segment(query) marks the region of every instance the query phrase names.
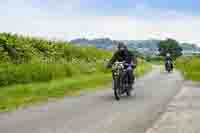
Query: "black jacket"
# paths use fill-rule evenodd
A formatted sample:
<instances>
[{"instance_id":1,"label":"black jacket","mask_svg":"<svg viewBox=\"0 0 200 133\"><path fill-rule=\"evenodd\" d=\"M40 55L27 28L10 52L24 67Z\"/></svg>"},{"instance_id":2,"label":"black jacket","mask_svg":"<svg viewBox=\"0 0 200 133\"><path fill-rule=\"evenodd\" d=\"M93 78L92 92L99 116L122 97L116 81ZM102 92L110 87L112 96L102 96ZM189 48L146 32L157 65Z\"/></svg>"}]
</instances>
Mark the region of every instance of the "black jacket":
<instances>
[{"instance_id":1,"label":"black jacket","mask_svg":"<svg viewBox=\"0 0 200 133\"><path fill-rule=\"evenodd\" d=\"M165 57L165 62L169 61L168 60L172 62L174 60L170 57Z\"/></svg>"},{"instance_id":2,"label":"black jacket","mask_svg":"<svg viewBox=\"0 0 200 133\"><path fill-rule=\"evenodd\" d=\"M116 61L124 61L129 64L133 63L135 66L137 63L137 61L135 56L131 51L127 50L123 51L122 53L122 51L118 51L115 53L114 54L110 61L109 62L109 66L110 66Z\"/></svg>"}]
</instances>

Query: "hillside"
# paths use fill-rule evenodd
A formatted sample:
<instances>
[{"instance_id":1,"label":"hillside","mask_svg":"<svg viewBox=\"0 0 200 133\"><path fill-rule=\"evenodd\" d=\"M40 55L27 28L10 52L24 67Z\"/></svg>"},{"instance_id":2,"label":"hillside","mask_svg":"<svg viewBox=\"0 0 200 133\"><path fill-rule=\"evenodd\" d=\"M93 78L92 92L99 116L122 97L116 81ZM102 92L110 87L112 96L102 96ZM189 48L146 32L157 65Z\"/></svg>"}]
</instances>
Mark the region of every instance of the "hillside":
<instances>
[{"instance_id":1,"label":"hillside","mask_svg":"<svg viewBox=\"0 0 200 133\"><path fill-rule=\"evenodd\" d=\"M70 43L79 45L80 46L94 46L98 48L108 49L112 49L114 45L113 41L108 38L100 38L98 39L91 40L85 39L77 39L70 41Z\"/></svg>"},{"instance_id":2,"label":"hillside","mask_svg":"<svg viewBox=\"0 0 200 133\"><path fill-rule=\"evenodd\" d=\"M151 39L153 40L122 40L126 45L127 43L128 48L137 50L138 51L142 53L149 54L157 54L158 50L158 44L160 40L155 40ZM76 39L71 41L70 43L75 44L81 46L94 46L98 48L109 49L109 50L114 48L114 40L112 40L108 38L101 38L99 39L95 39L91 40L85 39ZM183 51L192 52L196 51L200 51L200 48L196 46L198 45L187 43L184 43L180 44L183 49Z\"/></svg>"}]
</instances>

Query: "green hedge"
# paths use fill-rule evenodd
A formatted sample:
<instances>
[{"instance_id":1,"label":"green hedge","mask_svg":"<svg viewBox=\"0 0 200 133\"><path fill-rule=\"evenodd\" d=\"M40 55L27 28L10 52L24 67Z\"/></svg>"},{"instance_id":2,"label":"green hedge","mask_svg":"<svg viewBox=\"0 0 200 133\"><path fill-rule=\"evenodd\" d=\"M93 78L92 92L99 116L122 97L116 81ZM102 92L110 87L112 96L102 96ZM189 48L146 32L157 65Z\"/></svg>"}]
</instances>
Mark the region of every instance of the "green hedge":
<instances>
[{"instance_id":1,"label":"green hedge","mask_svg":"<svg viewBox=\"0 0 200 133\"><path fill-rule=\"evenodd\" d=\"M72 45L67 42L61 41L52 41L34 37L26 37L15 34L7 33L0 33L0 86L4 86L14 84L21 84L35 82L41 81L40 82L46 81L68 77L70 77L78 75L89 74L96 72L106 72L103 66L104 59L110 58L112 53L111 52L93 47L80 47Z\"/></svg>"},{"instance_id":2,"label":"green hedge","mask_svg":"<svg viewBox=\"0 0 200 133\"><path fill-rule=\"evenodd\" d=\"M34 37L26 37L15 34L5 33L0 33L0 63L13 63L17 64L35 62L50 63L54 62L53 63L60 61L70 61L74 59L89 61L94 61L107 58L111 56L111 52L93 47L80 47L72 45L67 42L61 41L52 41Z\"/></svg>"}]
</instances>

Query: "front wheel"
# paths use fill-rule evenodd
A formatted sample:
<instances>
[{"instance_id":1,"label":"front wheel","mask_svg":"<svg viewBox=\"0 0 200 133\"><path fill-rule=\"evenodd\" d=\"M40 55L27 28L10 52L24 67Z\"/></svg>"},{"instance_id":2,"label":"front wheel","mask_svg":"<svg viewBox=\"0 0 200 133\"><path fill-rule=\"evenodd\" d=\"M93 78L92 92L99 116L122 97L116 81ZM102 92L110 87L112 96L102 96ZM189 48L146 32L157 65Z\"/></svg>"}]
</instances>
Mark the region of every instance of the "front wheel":
<instances>
[{"instance_id":1,"label":"front wheel","mask_svg":"<svg viewBox=\"0 0 200 133\"><path fill-rule=\"evenodd\" d=\"M114 80L114 95L116 100L119 101L121 96L121 80L122 79L118 78Z\"/></svg>"},{"instance_id":2,"label":"front wheel","mask_svg":"<svg viewBox=\"0 0 200 133\"><path fill-rule=\"evenodd\" d=\"M171 71L171 69L168 65L167 72L170 73Z\"/></svg>"},{"instance_id":3,"label":"front wheel","mask_svg":"<svg viewBox=\"0 0 200 133\"><path fill-rule=\"evenodd\" d=\"M119 89L115 89L114 92L115 98L118 102L120 99L120 94Z\"/></svg>"}]
</instances>

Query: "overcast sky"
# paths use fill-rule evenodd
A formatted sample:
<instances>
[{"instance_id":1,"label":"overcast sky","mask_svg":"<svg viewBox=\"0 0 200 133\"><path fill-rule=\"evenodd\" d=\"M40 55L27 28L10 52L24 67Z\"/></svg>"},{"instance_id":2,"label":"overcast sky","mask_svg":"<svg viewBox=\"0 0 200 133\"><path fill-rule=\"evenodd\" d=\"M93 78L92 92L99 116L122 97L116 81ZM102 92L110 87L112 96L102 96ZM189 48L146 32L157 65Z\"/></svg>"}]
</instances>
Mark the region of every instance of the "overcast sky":
<instances>
[{"instance_id":1,"label":"overcast sky","mask_svg":"<svg viewBox=\"0 0 200 133\"><path fill-rule=\"evenodd\" d=\"M182 42L183 41L200 44L200 0L31 0L0 0L0 32L12 32L30 35L70 40L76 38L82 37L87 38L94 38L109 37L117 40L121 39L125 40L129 39L134 40L148 39L152 38L159 39L170 37Z\"/></svg>"}]
</instances>

